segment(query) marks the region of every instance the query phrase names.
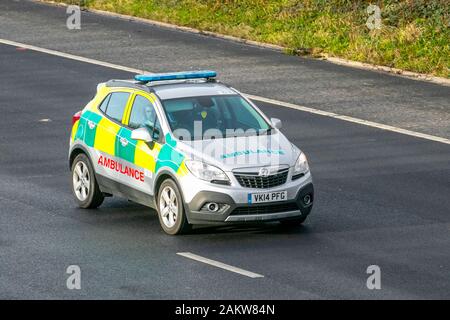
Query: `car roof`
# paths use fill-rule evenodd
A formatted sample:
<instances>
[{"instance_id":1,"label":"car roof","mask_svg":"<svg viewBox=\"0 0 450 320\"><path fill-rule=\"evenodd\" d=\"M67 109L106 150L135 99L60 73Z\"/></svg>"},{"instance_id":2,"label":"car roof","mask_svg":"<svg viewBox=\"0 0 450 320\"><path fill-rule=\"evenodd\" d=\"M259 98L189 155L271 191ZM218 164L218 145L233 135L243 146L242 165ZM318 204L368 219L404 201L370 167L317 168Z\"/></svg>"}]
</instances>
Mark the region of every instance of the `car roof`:
<instances>
[{"instance_id":1,"label":"car roof","mask_svg":"<svg viewBox=\"0 0 450 320\"><path fill-rule=\"evenodd\" d=\"M224 84L213 81L194 81L190 80L186 81L168 81L149 84L144 84L131 80L110 80L105 84L109 87L127 87L154 93L162 100L188 97L203 96L226 95L236 94L236 92Z\"/></svg>"},{"instance_id":2,"label":"car roof","mask_svg":"<svg viewBox=\"0 0 450 320\"><path fill-rule=\"evenodd\" d=\"M223 84L215 82L178 82L180 83L161 84L157 84L150 86L154 91L162 100L179 98L186 97L204 96L225 95L236 94L236 92L227 86Z\"/></svg>"}]
</instances>

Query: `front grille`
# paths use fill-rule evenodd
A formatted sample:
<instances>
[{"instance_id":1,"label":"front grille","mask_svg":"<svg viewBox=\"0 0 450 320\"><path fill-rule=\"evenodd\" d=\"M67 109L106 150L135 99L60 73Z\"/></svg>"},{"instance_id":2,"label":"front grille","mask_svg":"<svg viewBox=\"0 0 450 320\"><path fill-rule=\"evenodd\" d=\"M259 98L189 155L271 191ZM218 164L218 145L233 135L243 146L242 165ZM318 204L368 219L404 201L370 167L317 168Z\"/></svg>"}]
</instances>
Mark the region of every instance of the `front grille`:
<instances>
[{"instance_id":1,"label":"front grille","mask_svg":"<svg viewBox=\"0 0 450 320\"><path fill-rule=\"evenodd\" d=\"M281 170L274 174L270 175L266 177L262 177L256 174L238 173L234 173L234 175L241 186L249 188L259 188L261 189L270 188L282 185L286 182L288 174L288 168Z\"/></svg>"},{"instance_id":2,"label":"front grille","mask_svg":"<svg viewBox=\"0 0 450 320\"><path fill-rule=\"evenodd\" d=\"M300 210L296 202L292 202L288 203L275 204L265 205L257 205L241 207L234 209L230 215L253 215L262 214L279 213L284 212L295 211Z\"/></svg>"}]
</instances>

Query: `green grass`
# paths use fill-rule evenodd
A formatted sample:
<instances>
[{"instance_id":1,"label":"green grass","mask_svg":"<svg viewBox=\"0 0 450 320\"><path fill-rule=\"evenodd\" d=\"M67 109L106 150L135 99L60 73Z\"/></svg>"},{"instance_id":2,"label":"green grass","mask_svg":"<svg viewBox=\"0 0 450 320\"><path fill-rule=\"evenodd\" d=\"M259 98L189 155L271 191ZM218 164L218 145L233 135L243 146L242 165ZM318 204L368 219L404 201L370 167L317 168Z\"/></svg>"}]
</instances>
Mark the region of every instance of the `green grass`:
<instances>
[{"instance_id":1,"label":"green grass","mask_svg":"<svg viewBox=\"0 0 450 320\"><path fill-rule=\"evenodd\" d=\"M287 52L293 54L308 54L316 57L333 56L450 78L450 5L448 0L406 0L400 1L386 0L382 1L342 0L172 0L55 0L61 2L81 5L87 7L157 20L257 41L281 45L287 47ZM381 9L382 25L381 29L371 30L365 25L369 15L365 10L369 4L377 4Z\"/></svg>"}]
</instances>

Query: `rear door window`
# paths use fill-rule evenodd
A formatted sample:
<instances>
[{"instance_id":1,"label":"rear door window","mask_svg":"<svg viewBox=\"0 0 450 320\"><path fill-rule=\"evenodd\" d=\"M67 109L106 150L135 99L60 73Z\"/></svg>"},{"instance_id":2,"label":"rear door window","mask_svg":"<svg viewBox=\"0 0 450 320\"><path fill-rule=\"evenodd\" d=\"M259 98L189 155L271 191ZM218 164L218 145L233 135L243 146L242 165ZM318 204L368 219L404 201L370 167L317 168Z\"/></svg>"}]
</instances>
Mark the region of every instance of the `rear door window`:
<instances>
[{"instance_id":1,"label":"rear door window","mask_svg":"<svg viewBox=\"0 0 450 320\"><path fill-rule=\"evenodd\" d=\"M102 102L99 107L99 108L104 114L106 111L106 110L109 100L111 96L110 93Z\"/></svg>"},{"instance_id":2,"label":"rear door window","mask_svg":"<svg viewBox=\"0 0 450 320\"><path fill-rule=\"evenodd\" d=\"M123 117L127 102L130 94L129 93L121 92L113 92L115 93L111 93L108 104L106 110L106 115L112 119L116 120L118 122L122 122Z\"/></svg>"}]
</instances>

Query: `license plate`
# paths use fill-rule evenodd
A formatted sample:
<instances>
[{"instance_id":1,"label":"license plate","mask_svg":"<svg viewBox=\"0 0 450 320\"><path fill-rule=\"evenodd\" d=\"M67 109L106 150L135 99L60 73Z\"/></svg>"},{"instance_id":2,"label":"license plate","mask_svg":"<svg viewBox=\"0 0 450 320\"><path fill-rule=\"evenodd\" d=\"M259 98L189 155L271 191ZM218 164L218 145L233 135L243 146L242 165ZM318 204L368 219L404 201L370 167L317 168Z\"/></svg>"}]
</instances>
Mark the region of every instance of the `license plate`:
<instances>
[{"instance_id":1,"label":"license plate","mask_svg":"<svg viewBox=\"0 0 450 320\"><path fill-rule=\"evenodd\" d=\"M259 203L272 202L284 201L287 200L287 191L276 191L278 192L257 193L249 193L248 196L248 203L251 204Z\"/></svg>"}]
</instances>

